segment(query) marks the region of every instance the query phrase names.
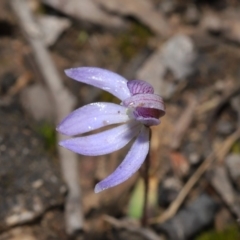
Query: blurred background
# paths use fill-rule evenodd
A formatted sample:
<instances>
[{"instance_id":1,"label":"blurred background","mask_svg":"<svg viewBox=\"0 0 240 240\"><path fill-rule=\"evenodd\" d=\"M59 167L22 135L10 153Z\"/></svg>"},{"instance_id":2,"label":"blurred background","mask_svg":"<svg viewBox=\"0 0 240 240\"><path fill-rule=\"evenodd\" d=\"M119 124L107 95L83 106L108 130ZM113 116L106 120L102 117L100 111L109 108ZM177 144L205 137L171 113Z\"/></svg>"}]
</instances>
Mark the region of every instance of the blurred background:
<instances>
[{"instance_id":1,"label":"blurred background","mask_svg":"<svg viewBox=\"0 0 240 240\"><path fill-rule=\"evenodd\" d=\"M0 0L0 197L0 240L63 240L67 239L108 240L234 240L240 239L239 229L240 209L240 27L240 2L236 0L131 0ZM159 126L152 128L151 161L149 184L148 228L141 227L144 190L141 171L123 184L98 194L93 193L95 184L112 172L123 159L131 144L121 150L106 156L94 157L78 156L57 146L57 142L64 137L56 134L55 127L61 119L80 106L97 101L109 101L118 102L111 95L98 89L74 81L64 76L64 69L78 66L94 66L109 69L122 75L129 80L140 79L147 81L153 85L156 93L162 96L166 105L166 113Z\"/></svg>"}]
</instances>

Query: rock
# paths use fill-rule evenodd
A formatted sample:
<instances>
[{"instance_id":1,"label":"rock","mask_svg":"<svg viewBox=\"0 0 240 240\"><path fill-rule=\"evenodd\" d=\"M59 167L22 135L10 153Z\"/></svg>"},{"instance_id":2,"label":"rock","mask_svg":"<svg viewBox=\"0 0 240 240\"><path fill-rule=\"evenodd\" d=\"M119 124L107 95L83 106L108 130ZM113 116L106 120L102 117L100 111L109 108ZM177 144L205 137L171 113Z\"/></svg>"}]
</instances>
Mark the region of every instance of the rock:
<instances>
[{"instance_id":1,"label":"rock","mask_svg":"<svg viewBox=\"0 0 240 240\"><path fill-rule=\"evenodd\" d=\"M190 163L190 164L194 165L199 164L199 163L201 159L201 155L197 153L192 152L192 153L189 154L188 159Z\"/></svg>"},{"instance_id":2,"label":"rock","mask_svg":"<svg viewBox=\"0 0 240 240\"><path fill-rule=\"evenodd\" d=\"M117 28L123 28L125 25L125 21L115 15L113 15L101 9L94 1L95 0L67 0L69 1L61 0L42 0L42 2L64 13L65 14L70 16L81 21L84 21L92 23L98 25L106 27Z\"/></svg>"},{"instance_id":3,"label":"rock","mask_svg":"<svg viewBox=\"0 0 240 240\"><path fill-rule=\"evenodd\" d=\"M184 35L176 35L171 38L161 47L154 52L146 61L136 74L138 79L144 79L148 81L152 84L154 88L156 93L160 95L166 99L170 98L174 93L176 89L178 82L185 79L194 72L196 68L194 64L197 57L193 42L188 36Z\"/></svg>"},{"instance_id":4,"label":"rock","mask_svg":"<svg viewBox=\"0 0 240 240\"><path fill-rule=\"evenodd\" d=\"M40 26L40 28L42 31L44 37L44 41L47 46L52 46L56 42L59 37L66 29L70 27L71 23L67 18L58 17L54 16L50 16L42 15L37 18L37 20Z\"/></svg>"},{"instance_id":5,"label":"rock","mask_svg":"<svg viewBox=\"0 0 240 240\"><path fill-rule=\"evenodd\" d=\"M52 160L45 152L41 140L29 126L29 119L26 119L17 107L12 105L5 108L0 108L0 166L0 193L2 197L0 199L0 232L10 227L21 224L31 222L42 215L47 209L56 206L63 205L66 192L66 188L61 179L59 171L56 165L53 166Z\"/></svg>"},{"instance_id":6,"label":"rock","mask_svg":"<svg viewBox=\"0 0 240 240\"><path fill-rule=\"evenodd\" d=\"M201 230L208 226L213 222L214 218L217 208L217 204L208 194L203 194L185 208L179 211L179 213L165 223L161 224L155 226L157 230L163 232L167 234L169 240L185 240L190 238Z\"/></svg>"},{"instance_id":7,"label":"rock","mask_svg":"<svg viewBox=\"0 0 240 240\"><path fill-rule=\"evenodd\" d=\"M226 119L220 119L217 124L216 128L218 133L226 136L227 135L228 135L234 132L235 128L235 124L232 122Z\"/></svg>"},{"instance_id":8,"label":"rock","mask_svg":"<svg viewBox=\"0 0 240 240\"><path fill-rule=\"evenodd\" d=\"M47 90L43 85L36 83L32 85L27 87L21 92L20 96L20 100L22 105L26 111L30 113L30 114L34 119L38 121L43 120L50 122L54 122L54 114L55 110L54 109L54 105L50 96Z\"/></svg>"},{"instance_id":9,"label":"rock","mask_svg":"<svg viewBox=\"0 0 240 240\"><path fill-rule=\"evenodd\" d=\"M167 68L171 70L175 78L181 80L193 73L194 69L194 65L193 65L196 59L197 54L196 53L193 42L188 36L184 35L177 35L168 40L164 45L162 49L162 54L164 63Z\"/></svg>"}]
</instances>

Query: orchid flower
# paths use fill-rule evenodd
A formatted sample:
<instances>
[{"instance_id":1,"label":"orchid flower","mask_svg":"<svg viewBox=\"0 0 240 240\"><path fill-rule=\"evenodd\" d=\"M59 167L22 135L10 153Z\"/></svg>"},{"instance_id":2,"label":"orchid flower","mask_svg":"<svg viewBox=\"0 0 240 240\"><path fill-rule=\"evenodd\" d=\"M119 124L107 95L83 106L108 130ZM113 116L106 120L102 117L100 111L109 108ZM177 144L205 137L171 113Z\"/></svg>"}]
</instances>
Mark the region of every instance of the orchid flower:
<instances>
[{"instance_id":1,"label":"orchid flower","mask_svg":"<svg viewBox=\"0 0 240 240\"><path fill-rule=\"evenodd\" d=\"M65 70L66 75L74 80L94 86L106 91L117 97L121 102L119 105L114 103L102 102L91 103L80 108L74 111L68 116L58 125L57 130L64 135L73 136L84 134L109 125L115 125L111 129L85 136L76 137L61 141L60 145L76 153L89 156L95 156L107 154L120 149L129 143L132 139L136 138L125 158L115 171L95 186L96 193L117 185L123 182L129 178L140 168L146 157L149 151L150 133L149 127L160 123L159 118L165 114L164 104L162 98L154 93L153 87L147 82L140 80L134 80L128 81L121 76L113 72L104 69L93 67L81 67L79 68L73 68Z\"/></svg>"}]
</instances>

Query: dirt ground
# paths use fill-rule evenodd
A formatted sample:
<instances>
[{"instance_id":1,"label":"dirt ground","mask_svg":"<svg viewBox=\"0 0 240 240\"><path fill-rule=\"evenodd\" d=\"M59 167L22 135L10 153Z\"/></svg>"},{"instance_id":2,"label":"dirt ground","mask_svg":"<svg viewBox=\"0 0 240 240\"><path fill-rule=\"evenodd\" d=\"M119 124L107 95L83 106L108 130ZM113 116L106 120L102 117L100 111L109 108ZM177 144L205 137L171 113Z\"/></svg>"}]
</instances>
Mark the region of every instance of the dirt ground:
<instances>
[{"instance_id":1,"label":"dirt ground","mask_svg":"<svg viewBox=\"0 0 240 240\"><path fill-rule=\"evenodd\" d=\"M0 210L0 240L55 240L75 239L98 240L222 240L240 240L239 226L240 210L240 31L240 2L236 0L221 0L217 1L199 0L140 0L136 1L118 0L81 0L77 1L49 0L0 0L0 7ZM67 78L64 73L65 68L91 66L104 68L119 73L128 80L141 79L153 84L156 93L163 97L166 107L166 114L161 120L161 124L152 128L152 136L150 146L150 161L147 218L143 220L142 214L144 194L144 186L143 182L144 166L138 173L122 184L98 194L93 193L95 184L110 174L123 159L131 145L108 155L93 157L71 154L62 150L57 144L61 137L54 131L61 118L75 109L88 103L101 101L118 102L113 96L100 90ZM58 94L55 90L60 88L63 94ZM141 226L144 220L147 226Z\"/></svg>"}]
</instances>

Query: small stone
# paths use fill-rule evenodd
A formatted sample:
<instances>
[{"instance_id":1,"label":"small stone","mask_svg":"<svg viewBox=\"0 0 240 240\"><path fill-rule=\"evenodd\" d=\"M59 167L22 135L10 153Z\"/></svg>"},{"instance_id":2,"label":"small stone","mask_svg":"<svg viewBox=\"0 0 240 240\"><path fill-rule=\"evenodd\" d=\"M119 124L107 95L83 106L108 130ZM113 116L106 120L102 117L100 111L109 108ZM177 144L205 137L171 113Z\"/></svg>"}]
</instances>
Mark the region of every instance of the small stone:
<instances>
[{"instance_id":1,"label":"small stone","mask_svg":"<svg viewBox=\"0 0 240 240\"><path fill-rule=\"evenodd\" d=\"M162 224L158 224L154 227L159 231L167 234L169 240L182 240L191 239L197 233L208 226L213 222L215 214L217 210L217 204L208 194L203 194L200 196L186 207L178 212L173 218L167 221Z\"/></svg>"},{"instance_id":2,"label":"small stone","mask_svg":"<svg viewBox=\"0 0 240 240\"><path fill-rule=\"evenodd\" d=\"M193 42L189 36L183 35L176 35L171 38L162 46L155 51L146 61L143 65L138 71L136 75L137 79L145 79L155 88L155 93L161 95L163 98L168 99L173 95L176 89L179 82L185 79L190 75L193 74L197 67L194 65L197 55Z\"/></svg>"},{"instance_id":3,"label":"small stone","mask_svg":"<svg viewBox=\"0 0 240 240\"><path fill-rule=\"evenodd\" d=\"M32 187L37 189L41 187L43 184L43 183L42 179L39 179L37 180L32 183Z\"/></svg>"},{"instance_id":4,"label":"small stone","mask_svg":"<svg viewBox=\"0 0 240 240\"><path fill-rule=\"evenodd\" d=\"M197 55L194 46L193 41L188 36L184 35L177 35L168 40L164 45L162 49L162 54L165 66L170 70L173 72L175 78L180 80L185 78L191 74L192 74L195 69L194 64Z\"/></svg>"},{"instance_id":5,"label":"small stone","mask_svg":"<svg viewBox=\"0 0 240 240\"><path fill-rule=\"evenodd\" d=\"M228 135L232 133L234 131L235 127L233 124L234 123L232 123L227 120L220 119L222 120L218 121L217 126L217 132L220 134L224 135Z\"/></svg>"},{"instance_id":6,"label":"small stone","mask_svg":"<svg viewBox=\"0 0 240 240\"><path fill-rule=\"evenodd\" d=\"M189 156L189 162L194 165L199 163L201 159L201 156L199 154L195 153L190 153Z\"/></svg>"}]
</instances>

